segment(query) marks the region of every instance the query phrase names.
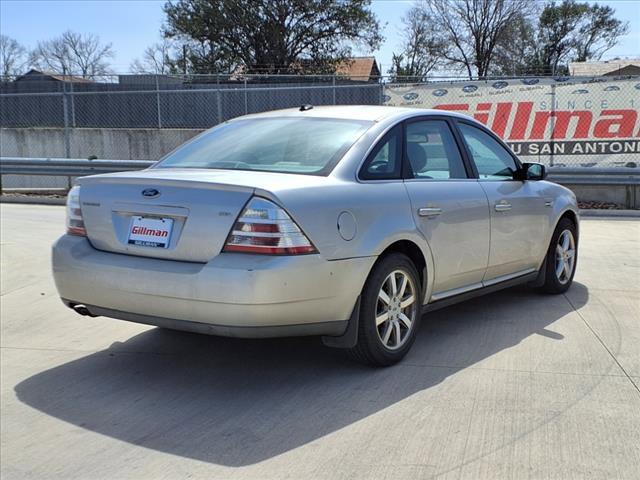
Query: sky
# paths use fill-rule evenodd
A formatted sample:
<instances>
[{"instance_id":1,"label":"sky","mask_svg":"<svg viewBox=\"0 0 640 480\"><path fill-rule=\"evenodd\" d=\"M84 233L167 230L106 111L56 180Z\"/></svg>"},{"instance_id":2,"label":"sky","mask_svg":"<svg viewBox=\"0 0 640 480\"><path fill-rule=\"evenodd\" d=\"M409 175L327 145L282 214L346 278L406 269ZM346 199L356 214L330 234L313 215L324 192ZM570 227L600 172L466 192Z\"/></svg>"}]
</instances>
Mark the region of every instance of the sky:
<instances>
[{"instance_id":1,"label":"sky","mask_svg":"<svg viewBox=\"0 0 640 480\"><path fill-rule=\"evenodd\" d=\"M28 48L33 48L39 40L45 40L59 35L69 29L79 33L92 33L98 35L103 42L112 44L116 55L111 62L113 71L117 73L127 73L132 61L141 56L146 47L160 40L160 31L164 18L162 8L166 0L0 0L0 33L13 38ZM390 66L393 52L400 52L401 38L401 18L412 4L413 0L374 0L371 7L383 26L384 43L381 48L373 53L385 74ZM629 34L621 39L620 43L606 54L604 59L616 57L640 57L640 0L600 1L616 10L618 18L629 22ZM358 51L357 54L371 54L371 52Z\"/></svg>"}]
</instances>

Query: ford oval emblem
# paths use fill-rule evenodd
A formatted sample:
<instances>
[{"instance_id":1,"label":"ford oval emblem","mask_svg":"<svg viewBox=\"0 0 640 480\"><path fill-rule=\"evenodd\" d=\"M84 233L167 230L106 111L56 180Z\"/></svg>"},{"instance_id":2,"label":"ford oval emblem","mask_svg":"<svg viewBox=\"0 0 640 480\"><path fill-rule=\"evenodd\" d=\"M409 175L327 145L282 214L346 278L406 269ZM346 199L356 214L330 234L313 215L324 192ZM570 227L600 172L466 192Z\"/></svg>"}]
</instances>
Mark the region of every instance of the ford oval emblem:
<instances>
[{"instance_id":1,"label":"ford oval emblem","mask_svg":"<svg viewBox=\"0 0 640 480\"><path fill-rule=\"evenodd\" d=\"M444 89L437 89L432 92L432 96L433 95L437 97L441 97L447 94L448 92L448 90Z\"/></svg>"},{"instance_id":2,"label":"ford oval emblem","mask_svg":"<svg viewBox=\"0 0 640 480\"><path fill-rule=\"evenodd\" d=\"M414 92L411 92L404 95L403 96L404 99L408 101L411 101L417 99L419 95L418 94Z\"/></svg>"},{"instance_id":3,"label":"ford oval emblem","mask_svg":"<svg viewBox=\"0 0 640 480\"><path fill-rule=\"evenodd\" d=\"M604 91L619 91L620 89L620 87L613 85L611 85L604 88Z\"/></svg>"},{"instance_id":4,"label":"ford oval emblem","mask_svg":"<svg viewBox=\"0 0 640 480\"><path fill-rule=\"evenodd\" d=\"M497 81L492 84L492 87L496 89L502 89L508 86L508 82L504 81Z\"/></svg>"},{"instance_id":5,"label":"ford oval emblem","mask_svg":"<svg viewBox=\"0 0 640 480\"><path fill-rule=\"evenodd\" d=\"M383 95L382 98L383 102L387 102L391 100L391 97L388 95Z\"/></svg>"},{"instance_id":6,"label":"ford oval emblem","mask_svg":"<svg viewBox=\"0 0 640 480\"><path fill-rule=\"evenodd\" d=\"M471 93L476 91L479 88L475 85L467 85L462 88L463 92L467 93Z\"/></svg>"},{"instance_id":7,"label":"ford oval emblem","mask_svg":"<svg viewBox=\"0 0 640 480\"><path fill-rule=\"evenodd\" d=\"M522 79L521 82L526 85L534 85L540 82L538 78L524 78L526 79Z\"/></svg>"},{"instance_id":8,"label":"ford oval emblem","mask_svg":"<svg viewBox=\"0 0 640 480\"><path fill-rule=\"evenodd\" d=\"M589 93L589 91L585 89L578 89L573 91L572 90L572 94L585 94Z\"/></svg>"},{"instance_id":9,"label":"ford oval emblem","mask_svg":"<svg viewBox=\"0 0 640 480\"><path fill-rule=\"evenodd\" d=\"M160 192L156 189L152 188L148 188L142 191L142 195L147 198L154 198L159 196L160 194Z\"/></svg>"},{"instance_id":10,"label":"ford oval emblem","mask_svg":"<svg viewBox=\"0 0 640 480\"><path fill-rule=\"evenodd\" d=\"M639 83L635 85L635 89L640 90L640 83Z\"/></svg>"}]
</instances>

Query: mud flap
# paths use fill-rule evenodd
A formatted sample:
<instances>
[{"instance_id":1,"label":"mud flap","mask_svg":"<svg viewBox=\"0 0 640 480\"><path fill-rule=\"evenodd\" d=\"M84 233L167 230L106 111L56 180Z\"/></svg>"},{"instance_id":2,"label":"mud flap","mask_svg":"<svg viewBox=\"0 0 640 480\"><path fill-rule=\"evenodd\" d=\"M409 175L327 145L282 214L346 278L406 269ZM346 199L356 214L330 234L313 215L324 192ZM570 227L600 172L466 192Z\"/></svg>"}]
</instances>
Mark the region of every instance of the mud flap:
<instances>
[{"instance_id":1,"label":"mud flap","mask_svg":"<svg viewBox=\"0 0 640 480\"><path fill-rule=\"evenodd\" d=\"M321 336L324 345L333 348L353 348L357 344L359 323L359 317L361 297L359 295L349 320L347 327L344 333L339 336Z\"/></svg>"}]
</instances>

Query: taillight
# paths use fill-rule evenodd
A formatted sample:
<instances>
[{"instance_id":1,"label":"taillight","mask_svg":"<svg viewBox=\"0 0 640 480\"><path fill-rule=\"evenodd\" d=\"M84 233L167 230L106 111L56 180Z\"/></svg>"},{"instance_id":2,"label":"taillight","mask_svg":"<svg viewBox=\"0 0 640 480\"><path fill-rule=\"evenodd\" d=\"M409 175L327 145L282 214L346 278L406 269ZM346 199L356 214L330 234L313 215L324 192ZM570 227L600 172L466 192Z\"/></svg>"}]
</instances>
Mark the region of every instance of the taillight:
<instances>
[{"instance_id":1,"label":"taillight","mask_svg":"<svg viewBox=\"0 0 640 480\"><path fill-rule=\"evenodd\" d=\"M261 197L253 197L247 205L235 223L222 251L278 255L290 255L316 253L316 249L296 224L284 210L272 202Z\"/></svg>"},{"instance_id":2,"label":"taillight","mask_svg":"<svg viewBox=\"0 0 640 480\"><path fill-rule=\"evenodd\" d=\"M83 221L79 198L80 188L79 186L74 186L69 192L67 197L66 212L66 218L67 234L86 236L85 226Z\"/></svg>"}]
</instances>

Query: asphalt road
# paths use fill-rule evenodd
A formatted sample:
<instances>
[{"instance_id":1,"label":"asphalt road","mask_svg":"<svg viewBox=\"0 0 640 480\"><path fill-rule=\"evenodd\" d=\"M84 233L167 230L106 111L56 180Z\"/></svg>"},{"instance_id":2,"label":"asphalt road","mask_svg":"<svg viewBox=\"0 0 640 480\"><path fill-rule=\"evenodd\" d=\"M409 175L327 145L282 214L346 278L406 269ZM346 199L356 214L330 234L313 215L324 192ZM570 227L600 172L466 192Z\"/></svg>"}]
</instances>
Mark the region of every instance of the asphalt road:
<instances>
[{"instance_id":1,"label":"asphalt road","mask_svg":"<svg viewBox=\"0 0 640 480\"><path fill-rule=\"evenodd\" d=\"M103 318L84 318L65 308L57 297L50 273L49 246L63 230L64 211L62 207L2 204L1 208L1 427L0 474L3 480L22 478L95 479L99 478L350 479L616 478L638 479L640 470L640 220L583 220L577 280L567 295L545 296L524 288L511 289L427 315L412 352L401 365L385 369L372 369L348 362L339 352L323 348L317 339L234 340L174 332Z\"/></svg>"}]
</instances>

